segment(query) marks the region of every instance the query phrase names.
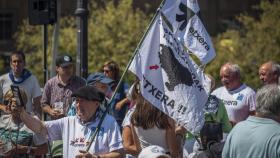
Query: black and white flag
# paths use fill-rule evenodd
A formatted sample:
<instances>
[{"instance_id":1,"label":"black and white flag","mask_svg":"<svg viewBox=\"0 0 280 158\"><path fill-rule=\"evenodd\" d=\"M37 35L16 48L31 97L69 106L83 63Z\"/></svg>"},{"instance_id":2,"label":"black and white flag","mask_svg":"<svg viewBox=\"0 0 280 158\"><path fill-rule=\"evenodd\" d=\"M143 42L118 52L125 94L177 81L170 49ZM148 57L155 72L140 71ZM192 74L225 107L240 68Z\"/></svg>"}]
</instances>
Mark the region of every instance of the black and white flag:
<instances>
[{"instance_id":1,"label":"black and white flag","mask_svg":"<svg viewBox=\"0 0 280 158\"><path fill-rule=\"evenodd\" d=\"M194 54L198 57L202 64L204 65L210 62L216 55L211 39L201 20L200 13L200 9L197 0L166 0L161 10L162 14L164 15L168 22L171 29L175 36L177 36L181 42L183 42L186 47Z\"/></svg>"},{"instance_id":2,"label":"black and white flag","mask_svg":"<svg viewBox=\"0 0 280 158\"><path fill-rule=\"evenodd\" d=\"M186 53L182 44L166 24L164 19L162 19L160 14L159 14L149 31L132 62L129 68L129 70L135 74L140 81L141 88L141 93L143 97L156 107L164 112L175 120L179 124L185 127L189 131L193 133L199 132L204 123L204 117L203 108L207 100L208 95L202 83L198 73L197 68L193 63L194 63L187 53Z\"/></svg>"}]
</instances>

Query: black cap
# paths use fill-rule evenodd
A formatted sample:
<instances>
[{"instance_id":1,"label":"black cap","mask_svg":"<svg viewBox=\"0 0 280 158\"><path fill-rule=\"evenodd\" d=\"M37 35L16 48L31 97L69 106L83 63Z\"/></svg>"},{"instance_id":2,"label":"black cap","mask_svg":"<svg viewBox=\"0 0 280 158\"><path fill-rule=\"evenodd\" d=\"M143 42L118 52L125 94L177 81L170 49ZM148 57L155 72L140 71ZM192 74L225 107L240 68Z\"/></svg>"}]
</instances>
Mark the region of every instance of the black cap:
<instances>
[{"instance_id":1,"label":"black cap","mask_svg":"<svg viewBox=\"0 0 280 158\"><path fill-rule=\"evenodd\" d=\"M95 87L91 86L83 86L72 93L71 97L77 97L85 99L89 101L97 101L101 102L105 99L105 95L97 89Z\"/></svg>"},{"instance_id":2,"label":"black cap","mask_svg":"<svg viewBox=\"0 0 280 158\"><path fill-rule=\"evenodd\" d=\"M68 55L61 55L57 57L56 62L56 66L62 67L74 64L72 62L72 57Z\"/></svg>"}]
</instances>

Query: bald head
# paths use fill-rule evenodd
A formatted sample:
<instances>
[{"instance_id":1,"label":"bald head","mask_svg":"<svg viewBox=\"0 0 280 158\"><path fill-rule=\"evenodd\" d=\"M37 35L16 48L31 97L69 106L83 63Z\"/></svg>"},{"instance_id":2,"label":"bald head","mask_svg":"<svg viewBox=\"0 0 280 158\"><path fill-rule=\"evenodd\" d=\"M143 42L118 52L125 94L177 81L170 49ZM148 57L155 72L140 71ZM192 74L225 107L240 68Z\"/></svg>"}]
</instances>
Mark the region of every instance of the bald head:
<instances>
[{"instance_id":1,"label":"bald head","mask_svg":"<svg viewBox=\"0 0 280 158\"><path fill-rule=\"evenodd\" d=\"M261 67L259 69L259 77L262 82L264 85L269 84L278 84L279 82L280 71L280 67L279 64L276 63L272 61L269 61L261 65Z\"/></svg>"},{"instance_id":2,"label":"bald head","mask_svg":"<svg viewBox=\"0 0 280 158\"><path fill-rule=\"evenodd\" d=\"M220 70L220 76L222 84L229 90L234 90L240 87L241 85L241 80L240 69L238 65L237 64L227 63L223 65Z\"/></svg>"}]
</instances>

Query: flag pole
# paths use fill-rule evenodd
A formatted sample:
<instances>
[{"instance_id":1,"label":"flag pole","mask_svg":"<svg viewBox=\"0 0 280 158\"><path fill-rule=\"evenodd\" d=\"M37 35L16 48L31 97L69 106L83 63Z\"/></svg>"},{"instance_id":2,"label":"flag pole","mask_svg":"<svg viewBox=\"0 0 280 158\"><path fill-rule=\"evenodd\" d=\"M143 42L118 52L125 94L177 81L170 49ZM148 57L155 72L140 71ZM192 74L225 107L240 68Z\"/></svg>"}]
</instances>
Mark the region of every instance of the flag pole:
<instances>
[{"instance_id":1,"label":"flag pole","mask_svg":"<svg viewBox=\"0 0 280 158\"><path fill-rule=\"evenodd\" d=\"M127 65L120 79L112 96L109 103L110 105L111 103L117 92L117 91L120 87L121 83L129 68L129 67L131 64L134 58L142 44L145 38L151 27L155 21L155 20L161 9L161 8L163 5L165 1L166 0L163 0L160 5L153 17L149 25L141 39L136 48L133 54L133 55Z\"/></svg>"},{"instance_id":2,"label":"flag pole","mask_svg":"<svg viewBox=\"0 0 280 158\"><path fill-rule=\"evenodd\" d=\"M135 56L138 52L138 51L142 44L145 38L151 27L154 23L156 18L160 12L161 9L165 2L165 0L162 0L162 1L159 6L151 21L148 26L145 32L137 46L133 54L133 55L129 61L118 83L110 100L108 104L106 106L106 102L105 105L106 109L104 113L103 113L96 129L91 138L90 143L87 147L86 151L88 152L97 134L98 134L103 121L108 111L109 107L108 105L110 105L112 102L117 92L120 87L122 80L123 82L124 77L126 74Z\"/></svg>"}]
</instances>

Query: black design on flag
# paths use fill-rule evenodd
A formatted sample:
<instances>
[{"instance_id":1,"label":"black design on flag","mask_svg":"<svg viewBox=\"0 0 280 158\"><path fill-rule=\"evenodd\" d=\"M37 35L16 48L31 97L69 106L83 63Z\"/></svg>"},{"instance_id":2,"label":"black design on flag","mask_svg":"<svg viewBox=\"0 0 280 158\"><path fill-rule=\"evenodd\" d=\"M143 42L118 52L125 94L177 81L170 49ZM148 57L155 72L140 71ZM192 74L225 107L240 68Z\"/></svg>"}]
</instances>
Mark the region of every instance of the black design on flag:
<instances>
[{"instance_id":1,"label":"black design on flag","mask_svg":"<svg viewBox=\"0 0 280 158\"><path fill-rule=\"evenodd\" d=\"M180 64L178 60L175 57L173 52L171 48L162 44L160 44L161 50L159 53L159 57L161 66L165 71L168 77L169 82L165 82L165 84L169 91L174 91L174 87L178 85L179 84L184 84L190 86L194 85L193 84L193 81L192 76L190 72L187 68Z\"/></svg>"},{"instance_id":2,"label":"black design on flag","mask_svg":"<svg viewBox=\"0 0 280 158\"><path fill-rule=\"evenodd\" d=\"M187 27L187 25L189 20L195 15L197 15L201 20L200 11L197 13L193 12L192 10L182 3L180 3L179 8L182 13L183 11L183 14L176 14L176 21L179 22L183 22L180 26L179 28L181 32L182 31Z\"/></svg>"},{"instance_id":3,"label":"black design on flag","mask_svg":"<svg viewBox=\"0 0 280 158\"><path fill-rule=\"evenodd\" d=\"M176 121L176 123L184 126L189 131L193 133L200 131L204 122L204 117L203 108L207 100L207 95L204 89L192 60L187 53L186 53L182 44L176 37L158 13L155 21L149 30L144 40L130 66L130 71L137 75L137 76L140 81L140 91L144 98L156 107L164 112Z\"/></svg>"},{"instance_id":4,"label":"black design on flag","mask_svg":"<svg viewBox=\"0 0 280 158\"><path fill-rule=\"evenodd\" d=\"M202 65L209 63L216 55L211 39L204 26L200 14L200 9L197 0L166 0L164 5L161 10L161 15L164 15L164 19L168 24L169 28L172 28L172 31L175 37L179 39L185 46L188 50L198 57Z\"/></svg>"}]
</instances>

